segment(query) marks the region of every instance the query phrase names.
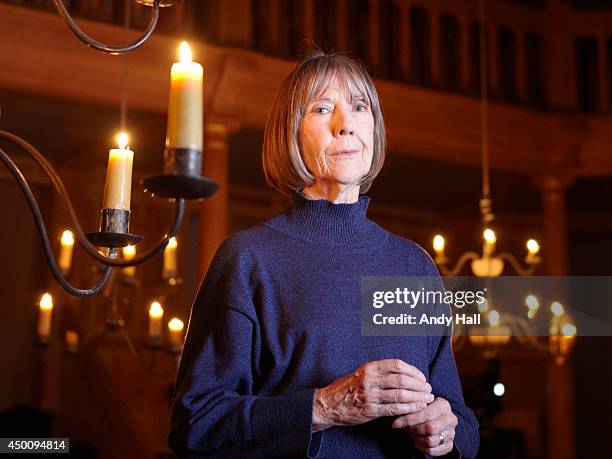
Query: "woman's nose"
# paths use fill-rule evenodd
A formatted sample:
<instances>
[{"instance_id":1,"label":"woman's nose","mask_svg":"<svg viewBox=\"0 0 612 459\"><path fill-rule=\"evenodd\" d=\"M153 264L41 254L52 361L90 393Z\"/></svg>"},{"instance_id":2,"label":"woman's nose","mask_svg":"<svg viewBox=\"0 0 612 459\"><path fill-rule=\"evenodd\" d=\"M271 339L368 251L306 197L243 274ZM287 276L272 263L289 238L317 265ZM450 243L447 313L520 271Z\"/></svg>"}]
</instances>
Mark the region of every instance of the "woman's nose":
<instances>
[{"instance_id":1,"label":"woman's nose","mask_svg":"<svg viewBox=\"0 0 612 459\"><path fill-rule=\"evenodd\" d=\"M341 112L337 112L335 119L334 126L334 132L335 136L341 137L354 134L354 130L352 121L349 115Z\"/></svg>"}]
</instances>

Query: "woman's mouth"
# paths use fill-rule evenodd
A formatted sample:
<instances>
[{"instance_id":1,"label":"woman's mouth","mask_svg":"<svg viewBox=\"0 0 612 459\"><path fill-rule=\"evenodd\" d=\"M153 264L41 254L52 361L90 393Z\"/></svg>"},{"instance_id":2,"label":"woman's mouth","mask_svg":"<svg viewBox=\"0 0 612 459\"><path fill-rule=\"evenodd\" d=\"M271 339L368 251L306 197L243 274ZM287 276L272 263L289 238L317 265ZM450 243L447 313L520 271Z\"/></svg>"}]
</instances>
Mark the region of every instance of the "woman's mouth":
<instances>
[{"instance_id":1,"label":"woman's mouth","mask_svg":"<svg viewBox=\"0 0 612 459\"><path fill-rule=\"evenodd\" d=\"M344 150L339 150L333 153L333 156L350 156L359 153L359 150L357 149L342 149Z\"/></svg>"}]
</instances>

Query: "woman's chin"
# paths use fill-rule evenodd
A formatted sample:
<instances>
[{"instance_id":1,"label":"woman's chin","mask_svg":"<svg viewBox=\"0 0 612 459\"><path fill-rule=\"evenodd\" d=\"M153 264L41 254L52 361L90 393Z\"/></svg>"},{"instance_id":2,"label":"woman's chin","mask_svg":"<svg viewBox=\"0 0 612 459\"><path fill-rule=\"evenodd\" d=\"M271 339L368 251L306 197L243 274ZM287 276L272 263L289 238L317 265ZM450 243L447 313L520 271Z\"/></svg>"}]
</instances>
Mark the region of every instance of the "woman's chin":
<instances>
[{"instance_id":1,"label":"woman's chin","mask_svg":"<svg viewBox=\"0 0 612 459\"><path fill-rule=\"evenodd\" d=\"M361 180L367 173L358 173L351 171L347 172L341 173L343 172L336 173L330 178L330 182L331 181L344 186L352 186L350 185L358 186Z\"/></svg>"}]
</instances>

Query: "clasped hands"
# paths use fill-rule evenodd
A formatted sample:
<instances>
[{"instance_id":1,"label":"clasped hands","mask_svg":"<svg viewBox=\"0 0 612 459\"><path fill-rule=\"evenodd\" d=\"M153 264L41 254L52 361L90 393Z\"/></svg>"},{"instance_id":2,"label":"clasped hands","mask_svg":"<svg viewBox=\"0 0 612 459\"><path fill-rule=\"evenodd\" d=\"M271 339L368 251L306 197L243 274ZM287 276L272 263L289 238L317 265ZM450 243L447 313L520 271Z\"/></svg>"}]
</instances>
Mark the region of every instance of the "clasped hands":
<instances>
[{"instance_id":1,"label":"clasped hands","mask_svg":"<svg viewBox=\"0 0 612 459\"><path fill-rule=\"evenodd\" d=\"M313 411L313 431L319 431L334 426L345 426L361 424L383 416L397 416L391 427L404 430L409 433L418 449L431 456L443 456L453 449L457 417L452 413L449 401L431 394L432 388L421 371L415 367L399 359L385 359L366 363L358 368L354 373L340 378L327 386L316 390Z\"/></svg>"}]
</instances>

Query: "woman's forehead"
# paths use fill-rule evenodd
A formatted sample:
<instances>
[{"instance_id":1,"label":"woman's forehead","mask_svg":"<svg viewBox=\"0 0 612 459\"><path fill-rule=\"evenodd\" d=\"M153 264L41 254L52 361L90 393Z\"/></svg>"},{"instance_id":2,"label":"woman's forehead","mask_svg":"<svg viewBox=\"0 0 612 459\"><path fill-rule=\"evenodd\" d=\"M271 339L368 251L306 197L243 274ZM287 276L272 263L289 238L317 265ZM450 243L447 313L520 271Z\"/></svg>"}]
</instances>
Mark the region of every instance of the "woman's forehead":
<instances>
[{"instance_id":1,"label":"woman's forehead","mask_svg":"<svg viewBox=\"0 0 612 459\"><path fill-rule=\"evenodd\" d=\"M325 98L341 97L347 100L353 100L362 98L367 100L367 94L364 85L347 72L336 72L319 79L312 89L309 100L315 100Z\"/></svg>"}]
</instances>

